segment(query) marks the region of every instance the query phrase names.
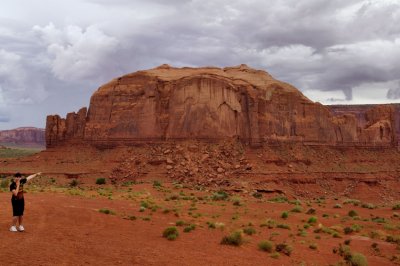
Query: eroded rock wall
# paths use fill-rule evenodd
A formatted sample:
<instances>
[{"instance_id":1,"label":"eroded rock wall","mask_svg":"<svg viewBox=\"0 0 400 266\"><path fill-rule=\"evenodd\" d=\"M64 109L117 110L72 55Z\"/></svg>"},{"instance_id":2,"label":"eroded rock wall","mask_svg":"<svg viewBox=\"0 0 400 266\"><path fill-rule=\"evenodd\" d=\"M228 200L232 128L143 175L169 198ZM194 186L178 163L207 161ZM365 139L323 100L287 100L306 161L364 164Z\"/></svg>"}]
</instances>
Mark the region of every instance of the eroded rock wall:
<instances>
[{"instance_id":1,"label":"eroded rock wall","mask_svg":"<svg viewBox=\"0 0 400 266\"><path fill-rule=\"evenodd\" d=\"M275 143L292 141L316 145L343 145L388 146L397 145L400 128L399 124L398 107L394 105L370 106L358 108L324 106L309 100L300 91L288 84L275 80L266 72L252 69L244 65L228 68L174 68L164 65L154 69L132 73L114 80L102 86L92 95L88 112L85 107L77 113L69 113L65 120L56 115L47 117L46 138L47 147L53 147L64 143L81 141L97 145L113 146L121 143L128 144L146 141L158 141L188 139L200 139L210 141L232 138L239 139L253 146L263 143Z\"/></svg>"}]
</instances>

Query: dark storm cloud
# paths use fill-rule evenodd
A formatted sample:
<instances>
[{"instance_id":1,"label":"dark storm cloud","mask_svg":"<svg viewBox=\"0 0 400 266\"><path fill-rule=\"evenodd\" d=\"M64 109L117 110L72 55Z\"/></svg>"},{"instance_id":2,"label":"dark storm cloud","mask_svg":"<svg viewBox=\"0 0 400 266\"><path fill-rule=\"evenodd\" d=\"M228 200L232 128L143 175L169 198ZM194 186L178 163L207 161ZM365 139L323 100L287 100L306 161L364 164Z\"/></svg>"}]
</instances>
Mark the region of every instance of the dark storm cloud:
<instances>
[{"instance_id":1,"label":"dark storm cloud","mask_svg":"<svg viewBox=\"0 0 400 266\"><path fill-rule=\"evenodd\" d=\"M72 0L66 3L43 0L33 0L26 5L16 5L23 0L6 0L2 7L8 13L0 14L0 104L11 109L13 104L25 104L31 108L37 103L46 103L48 109L57 113L57 95L71 99L70 105L77 108L83 101L74 103L72 94L80 88L88 98L95 88L114 77L140 69L151 68L164 63L176 66L226 66L244 63L267 71L277 78L293 84L317 101L330 102L356 102L360 99L358 93L362 89L362 96L373 101L395 99L388 90L396 90L395 86L400 78L400 27L400 2L393 0L370 1L366 0L348 0L326 1L316 0L300 1L278 0L274 1L256 0L243 1L235 0L202 1L198 0L147 1L131 0ZM382 91L382 97L378 99L373 92L375 84L388 83L388 88ZM51 14L37 7L39 3L52 9ZM15 10L22 13L11 16Z\"/></svg>"},{"instance_id":2,"label":"dark storm cloud","mask_svg":"<svg viewBox=\"0 0 400 266\"><path fill-rule=\"evenodd\" d=\"M398 87L389 89L386 96L388 99L397 100L395 99L400 99L400 83L399 81Z\"/></svg>"}]
</instances>

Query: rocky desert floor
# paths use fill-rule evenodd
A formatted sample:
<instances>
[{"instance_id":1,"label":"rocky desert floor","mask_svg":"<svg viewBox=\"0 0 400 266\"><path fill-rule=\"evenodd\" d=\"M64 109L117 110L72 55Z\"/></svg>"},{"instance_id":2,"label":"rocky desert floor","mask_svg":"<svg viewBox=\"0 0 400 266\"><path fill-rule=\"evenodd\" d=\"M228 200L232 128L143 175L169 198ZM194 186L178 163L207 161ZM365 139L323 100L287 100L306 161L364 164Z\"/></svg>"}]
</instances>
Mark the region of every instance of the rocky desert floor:
<instances>
[{"instance_id":1,"label":"rocky desert floor","mask_svg":"<svg viewBox=\"0 0 400 266\"><path fill-rule=\"evenodd\" d=\"M0 193L0 240L1 265L214 265L400 265L400 203L367 202L347 197L288 198L279 193L221 191L199 186L188 186L182 183L153 180L149 178L112 185L107 178L104 185L101 179L55 179L44 175L26 185L25 232L12 233L8 231L11 215L10 194L6 187L7 179L3 179L3 188Z\"/></svg>"},{"instance_id":2,"label":"rocky desert floor","mask_svg":"<svg viewBox=\"0 0 400 266\"><path fill-rule=\"evenodd\" d=\"M0 158L0 265L264 265L400 265L400 225L399 152L395 149L373 149L314 147L299 145L273 146L251 149L236 142L210 143L184 142L101 149L92 147L71 145L47 150L27 156L18 154L9 150ZM8 187L11 177L16 171L28 174L41 171L43 175L26 186L25 233L9 233L11 214L10 194Z\"/></svg>"}]
</instances>

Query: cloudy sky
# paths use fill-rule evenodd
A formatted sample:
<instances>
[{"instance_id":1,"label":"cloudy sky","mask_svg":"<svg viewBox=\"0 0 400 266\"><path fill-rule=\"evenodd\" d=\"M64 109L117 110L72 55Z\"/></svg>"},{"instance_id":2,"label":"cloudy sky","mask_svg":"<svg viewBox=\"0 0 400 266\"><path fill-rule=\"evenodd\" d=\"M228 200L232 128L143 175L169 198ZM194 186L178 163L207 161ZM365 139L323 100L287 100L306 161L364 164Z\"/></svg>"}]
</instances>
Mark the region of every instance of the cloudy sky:
<instances>
[{"instance_id":1,"label":"cloudy sky","mask_svg":"<svg viewBox=\"0 0 400 266\"><path fill-rule=\"evenodd\" d=\"M293 84L312 100L328 104L347 104L400 102L400 0L164 0L70 0L66 1L44 0L1 0L0 5L0 130L24 126L44 127L47 114L58 114L62 115L88 105L91 94L102 84L115 77L141 69L147 69L166 63L175 66L229 66L244 63L255 68L266 70L276 78Z\"/></svg>"}]
</instances>

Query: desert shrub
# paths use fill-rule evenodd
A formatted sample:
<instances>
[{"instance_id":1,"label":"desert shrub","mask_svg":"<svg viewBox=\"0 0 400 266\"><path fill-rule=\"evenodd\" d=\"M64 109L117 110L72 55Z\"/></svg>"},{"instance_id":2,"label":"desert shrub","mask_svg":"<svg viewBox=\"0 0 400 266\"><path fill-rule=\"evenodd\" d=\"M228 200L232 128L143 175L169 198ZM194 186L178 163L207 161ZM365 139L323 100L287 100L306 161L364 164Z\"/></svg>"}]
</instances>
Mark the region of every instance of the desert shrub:
<instances>
[{"instance_id":1,"label":"desert shrub","mask_svg":"<svg viewBox=\"0 0 400 266\"><path fill-rule=\"evenodd\" d=\"M304 230L305 229L308 229L310 226L311 225L307 223L303 225Z\"/></svg>"},{"instance_id":2,"label":"desert shrub","mask_svg":"<svg viewBox=\"0 0 400 266\"><path fill-rule=\"evenodd\" d=\"M264 241L266 240L259 242L258 246L260 250L261 250L271 253L274 249L274 243L270 241Z\"/></svg>"},{"instance_id":3,"label":"desert shrub","mask_svg":"<svg viewBox=\"0 0 400 266\"><path fill-rule=\"evenodd\" d=\"M107 209L100 209L99 212L105 214L109 214L113 215L116 213L114 211Z\"/></svg>"},{"instance_id":4,"label":"desert shrub","mask_svg":"<svg viewBox=\"0 0 400 266\"><path fill-rule=\"evenodd\" d=\"M0 187L4 189L7 188L8 188L9 184L9 180L7 179L3 179L2 181L1 179L0 186Z\"/></svg>"},{"instance_id":5,"label":"desert shrub","mask_svg":"<svg viewBox=\"0 0 400 266\"><path fill-rule=\"evenodd\" d=\"M293 250L293 247L285 243L279 243L281 244L277 244L275 248L276 251L284 254L288 256L290 256Z\"/></svg>"},{"instance_id":6,"label":"desert shrub","mask_svg":"<svg viewBox=\"0 0 400 266\"><path fill-rule=\"evenodd\" d=\"M228 192L227 194L226 192L221 190L222 191L218 191L214 193L213 194L211 198L212 198L212 200L216 201L221 200L225 200L229 198Z\"/></svg>"},{"instance_id":7,"label":"desert shrub","mask_svg":"<svg viewBox=\"0 0 400 266\"><path fill-rule=\"evenodd\" d=\"M240 231L236 231L227 236L223 237L222 241L221 239L221 244L228 245L239 246L243 243L243 239L242 232Z\"/></svg>"},{"instance_id":8,"label":"desert shrub","mask_svg":"<svg viewBox=\"0 0 400 266\"><path fill-rule=\"evenodd\" d=\"M215 222L207 222L208 228L215 229L216 227L216 226Z\"/></svg>"},{"instance_id":9,"label":"desert shrub","mask_svg":"<svg viewBox=\"0 0 400 266\"><path fill-rule=\"evenodd\" d=\"M351 241L351 239L346 239L344 242L345 245L350 245Z\"/></svg>"},{"instance_id":10,"label":"desert shrub","mask_svg":"<svg viewBox=\"0 0 400 266\"><path fill-rule=\"evenodd\" d=\"M251 195L255 198L260 199L263 197L262 193L258 192L255 192Z\"/></svg>"},{"instance_id":11,"label":"desert shrub","mask_svg":"<svg viewBox=\"0 0 400 266\"><path fill-rule=\"evenodd\" d=\"M154 181L153 182L153 187L155 188L162 187L162 183L160 181L156 180Z\"/></svg>"},{"instance_id":12,"label":"desert shrub","mask_svg":"<svg viewBox=\"0 0 400 266\"><path fill-rule=\"evenodd\" d=\"M298 206L294 207L291 211L290 209L290 212L299 213L300 213L304 210L300 207L302 206Z\"/></svg>"},{"instance_id":13,"label":"desert shrub","mask_svg":"<svg viewBox=\"0 0 400 266\"><path fill-rule=\"evenodd\" d=\"M386 240L387 242L396 243L400 245L400 235L388 235L387 237L386 235Z\"/></svg>"},{"instance_id":14,"label":"desert shrub","mask_svg":"<svg viewBox=\"0 0 400 266\"><path fill-rule=\"evenodd\" d=\"M290 226L286 224L277 224L277 226L275 227L280 228L290 230Z\"/></svg>"},{"instance_id":15,"label":"desert shrub","mask_svg":"<svg viewBox=\"0 0 400 266\"><path fill-rule=\"evenodd\" d=\"M360 232L363 227L362 225L357 224L353 224L351 227L352 230L356 232Z\"/></svg>"},{"instance_id":16,"label":"desert shrub","mask_svg":"<svg viewBox=\"0 0 400 266\"><path fill-rule=\"evenodd\" d=\"M294 200L288 201L289 204L298 205L298 206L302 205L302 202L299 200L298 199Z\"/></svg>"},{"instance_id":17,"label":"desert shrub","mask_svg":"<svg viewBox=\"0 0 400 266\"><path fill-rule=\"evenodd\" d=\"M336 204L332 207L335 208L342 208L342 205L340 204Z\"/></svg>"},{"instance_id":18,"label":"desert shrub","mask_svg":"<svg viewBox=\"0 0 400 266\"><path fill-rule=\"evenodd\" d=\"M243 232L248 235L252 235L256 233L256 230L252 227L247 227L243 229Z\"/></svg>"},{"instance_id":19,"label":"desert shrub","mask_svg":"<svg viewBox=\"0 0 400 266\"><path fill-rule=\"evenodd\" d=\"M316 212L317 211L313 208L310 208L306 213L306 214L311 215L315 214Z\"/></svg>"},{"instance_id":20,"label":"desert shrub","mask_svg":"<svg viewBox=\"0 0 400 266\"><path fill-rule=\"evenodd\" d=\"M270 256L272 257L270 258L278 259L280 256L281 255L277 252L272 253Z\"/></svg>"},{"instance_id":21,"label":"desert shrub","mask_svg":"<svg viewBox=\"0 0 400 266\"><path fill-rule=\"evenodd\" d=\"M381 217L375 217L370 220L377 223L386 223L386 222L385 218Z\"/></svg>"},{"instance_id":22,"label":"desert shrub","mask_svg":"<svg viewBox=\"0 0 400 266\"><path fill-rule=\"evenodd\" d=\"M353 217L359 216L358 215L358 214L355 210L351 210L348 212L348 216Z\"/></svg>"},{"instance_id":23,"label":"desert shrub","mask_svg":"<svg viewBox=\"0 0 400 266\"><path fill-rule=\"evenodd\" d=\"M279 203L283 203L288 202L288 201L287 197L283 196L279 196L272 198L268 199L268 201L273 202Z\"/></svg>"},{"instance_id":24,"label":"desert shrub","mask_svg":"<svg viewBox=\"0 0 400 266\"><path fill-rule=\"evenodd\" d=\"M355 206L359 206L361 202L359 200L353 199L347 199L342 203L345 204L353 204Z\"/></svg>"},{"instance_id":25,"label":"desert shrub","mask_svg":"<svg viewBox=\"0 0 400 266\"><path fill-rule=\"evenodd\" d=\"M236 206L242 206L243 204L241 198L237 197L233 197L235 198L232 198L233 205Z\"/></svg>"},{"instance_id":26,"label":"desert shrub","mask_svg":"<svg viewBox=\"0 0 400 266\"><path fill-rule=\"evenodd\" d=\"M371 209L375 209L377 207L373 204L369 203L362 203L361 206L363 208Z\"/></svg>"},{"instance_id":27,"label":"desert shrub","mask_svg":"<svg viewBox=\"0 0 400 266\"><path fill-rule=\"evenodd\" d=\"M267 219L266 221L261 224L260 223L260 227L268 227L270 229L274 228L276 226L276 222L272 219Z\"/></svg>"},{"instance_id":28,"label":"desert shrub","mask_svg":"<svg viewBox=\"0 0 400 266\"><path fill-rule=\"evenodd\" d=\"M314 224L317 223L317 219L318 221L317 217L313 216L311 216L308 220L307 222L310 224Z\"/></svg>"},{"instance_id":29,"label":"desert shrub","mask_svg":"<svg viewBox=\"0 0 400 266\"><path fill-rule=\"evenodd\" d=\"M297 235L299 236L306 237L307 236L307 232L305 230L301 229L299 229L299 231Z\"/></svg>"},{"instance_id":30,"label":"desert shrub","mask_svg":"<svg viewBox=\"0 0 400 266\"><path fill-rule=\"evenodd\" d=\"M163 237L168 239L169 240L175 240L179 235L179 233L176 227L174 226L170 227L169 227L164 230L162 236L163 234Z\"/></svg>"},{"instance_id":31,"label":"desert shrub","mask_svg":"<svg viewBox=\"0 0 400 266\"><path fill-rule=\"evenodd\" d=\"M96 184L99 185L107 184L106 183L106 179L104 178L97 178L96 180Z\"/></svg>"},{"instance_id":32,"label":"desert shrub","mask_svg":"<svg viewBox=\"0 0 400 266\"><path fill-rule=\"evenodd\" d=\"M350 227L345 227L344 230L344 234L347 234L345 235L350 234L354 231L351 227Z\"/></svg>"},{"instance_id":33,"label":"desert shrub","mask_svg":"<svg viewBox=\"0 0 400 266\"><path fill-rule=\"evenodd\" d=\"M311 243L309 246L309 248L314 250L318 249L318 245L315 243Z\"/></svg>"},{"instance_id":34,"label":"desert shrub","mask_svg":"<svg viewBox=\"0 0 400 266\"><path fill-rule=\"evenodd\" d=\"M392 207L392 210L400 210L400 203L398 203L396 204Z\"/></svg>"},{"instance_id":35,"label":"desert shrub","mask_svg":"<svg viewBox=\"0 0 400 266\"><path fill-rule=\"evenodd\" d=\"M349 261L352 266L368 266L368 263L366 258L363 254L359 253L352 253L350 258Z\"/></svg>"},{"instance_id":36,"label":"desert shrub","mask_svg":"<svg viewBox=\"0 0 400 266\"><path fill-rule=\"evenodd\" d=\"M286 219L287 219L289 215L288 212L284 211L286 212L282 212L281 217L281 218Z\"/></svg>"},{"instance_id":37,"label":"desert shrub","mask_svg":"<svg viewBox=\"0 0 400 266\"><path fill-rule=\"evenodd\" d=\"M380 247L379 249L378 243L375 242L371 244L371 248L376 252L380 252Z\"/></svg>"},{"instance_id":38,"label":"desert shrub","mask_svg":"<svg viewBox=\"0 0 400 266\"><path fill-rule=\"evenodd\" d=\"M343 245L339 244L339 247L338 251L340 256L342 256L347 262L351 257L351 251L349 246L347 245Z\"/></svg>"},{"instance_id":39,"label":"desert shrub","mask_svg":"<svg viewBox=\"0 0 400 266\"><path fill-rule=\"evenodd\" d=\"M69 184L70 187L75 187L79 185L79 181L77 179L73 179Z\"/></svg>"},{"instance_id":40,"label":"desert shrub","mask_svg":"<svg viewBox=\"0 0 400 266\"><path fill-rule=\"evenodd\" d=\"M174 224L177 226L184 226L186 224L183 220L179 220Z\"/></svg>"},{"instance_id":41,"label":"desert shrub","mask_svg":"<svg viewBox=\"0 0 400 266\"><path fill-rule=\"evenodd\" d=\"M183 231L183 232L187 232L186 233L191 231L194 230L195 230L196 226L195 224L191 224L187 226L186 226Z\"/></svg>"}]
</instances>

